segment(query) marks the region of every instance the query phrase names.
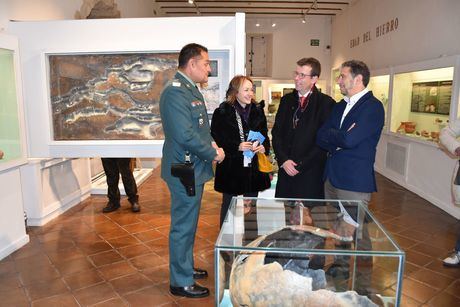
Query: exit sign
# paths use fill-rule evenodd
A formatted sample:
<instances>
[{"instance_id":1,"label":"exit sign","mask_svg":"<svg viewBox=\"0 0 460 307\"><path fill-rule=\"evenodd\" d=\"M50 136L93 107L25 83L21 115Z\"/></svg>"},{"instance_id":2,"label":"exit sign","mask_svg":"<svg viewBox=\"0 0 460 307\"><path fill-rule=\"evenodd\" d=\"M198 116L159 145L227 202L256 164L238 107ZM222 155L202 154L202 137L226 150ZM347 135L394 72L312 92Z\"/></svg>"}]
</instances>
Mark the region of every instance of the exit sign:
<instances>
[{"instance_id":1,"label":"exit sign","mask_svg":"<svg viewBox=\"0 0 460 307\"><path fill-rule=\"evenodd\" d=\"M320 40L318 39L311 39L310 41L310 45L313 46L319 46Z\"/></svg>"}]
</instances>

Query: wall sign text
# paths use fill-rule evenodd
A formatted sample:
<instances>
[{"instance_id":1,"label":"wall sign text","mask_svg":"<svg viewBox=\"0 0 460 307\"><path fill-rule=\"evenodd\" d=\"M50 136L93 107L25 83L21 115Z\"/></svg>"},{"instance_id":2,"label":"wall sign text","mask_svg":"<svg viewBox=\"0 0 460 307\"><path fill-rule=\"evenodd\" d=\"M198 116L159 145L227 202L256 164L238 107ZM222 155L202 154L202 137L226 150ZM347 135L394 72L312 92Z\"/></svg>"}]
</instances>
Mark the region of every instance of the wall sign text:
<instances>
[{"instance_id":1,"label":"wall sign text","mask_svg":"<svg viewBox=\"0 0 460 307\"><path fill-rule=\"evenodd\" d=\"M384 23L377 26L376 25L375 32L375 38L377 38L390 33L397 30L398 29L399 21L397 17L395 18L390 20ZM350 48L352 48L356 47L360 45L360 43L364 43L368 42L372 40L372 35L373 31L367 31L362 34L362 35L354 37L355 38L350 39Z\"/></svg>"}]
</instances>

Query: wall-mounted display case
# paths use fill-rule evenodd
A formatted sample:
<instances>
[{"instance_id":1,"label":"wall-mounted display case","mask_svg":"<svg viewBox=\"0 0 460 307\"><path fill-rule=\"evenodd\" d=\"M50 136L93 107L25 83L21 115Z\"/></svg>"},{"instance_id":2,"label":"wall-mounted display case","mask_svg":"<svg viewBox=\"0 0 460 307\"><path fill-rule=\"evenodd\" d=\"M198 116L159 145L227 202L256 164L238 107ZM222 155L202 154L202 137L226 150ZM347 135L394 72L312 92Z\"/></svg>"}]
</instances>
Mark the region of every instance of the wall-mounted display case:
<instances>
[{"instance_id":1,"label":"wall-mounted display case","mask_svg":"<svg viewBox=\"0 0 460 307\"><path fill-rule=\"evenodd\" d=\"M0 171L26 163L24 127L23 122L21 79L19 73L18 48L16 39L5 35L0 35L0 129Z\"/></svg>"},{"instance_id":2,"label":"wall-mounted display case","mask_svg":"<svg viewBox=\"0 0 460 307\"><path fill-rule=\"evenodd\" d=\"M453 88L454 66L398 73L394 73L391 119L390 131L408 136L430 141L438 141L440 130L447 125L451 108L451 104Z\"/></svg>"},{"instance_id":3,"label":"wall-mounted display case","mask_svg":"<svg viewBox=\"0 0 460 307\"><path fill-rule=\"evenodd\" d=\"M328 301L327 305L374 306L399 306L401 297L401 286L405 254L363 204L356 201L335 201L247 198L233 198L230 208L215 245L216 306L258 306L268 302L272 305L287 306L322 306Z\"/></svg>"},{"instance_id":4,"label":"wall-mounted display case","mask_svg":"<svg viewBox=\"0 0 460 307\"><path fill-rule=\"evenodd\" d=\"M340 74L340 68L335 68L337 69L333 69L332 71L331 78L332 76L331 85L331 97L337 102L339 102L343 97L343 95L341 94L339 85L337 83L338 78Z\"/></svg>"},{"instance_id":5,"label":"wall-mounted display case","mask_svg":"<svg viewBox=\"0 0 460 307\"><path fill-rule=\"evenodd\" d=\"M387 122L388 105L389 99L388 100L389 95L390 77L389 73L384 75L381 75L371 76L367 88L372 91L374 96L382 102L385 112L385 126Z\"/></svg>"}]
</instances>

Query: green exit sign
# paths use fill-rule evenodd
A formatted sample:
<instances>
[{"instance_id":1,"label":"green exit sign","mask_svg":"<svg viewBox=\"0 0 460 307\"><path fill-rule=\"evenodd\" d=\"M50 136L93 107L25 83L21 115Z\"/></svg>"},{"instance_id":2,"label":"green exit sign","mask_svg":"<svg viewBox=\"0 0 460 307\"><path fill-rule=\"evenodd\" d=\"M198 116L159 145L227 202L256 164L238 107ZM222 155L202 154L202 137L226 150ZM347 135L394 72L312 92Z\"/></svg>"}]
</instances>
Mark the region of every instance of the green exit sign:
<instances>
[{"instance_id":1,"label":"green exit sign","mask_svg":"<svg viewBox=\"0 0 460 307\"><path fill-rule=\"evenodd\" d=\"M319 46L320 42L320 40L318 39L311 39L310 41L310 45L313 46Z\"/></svg>"}]
</instances>

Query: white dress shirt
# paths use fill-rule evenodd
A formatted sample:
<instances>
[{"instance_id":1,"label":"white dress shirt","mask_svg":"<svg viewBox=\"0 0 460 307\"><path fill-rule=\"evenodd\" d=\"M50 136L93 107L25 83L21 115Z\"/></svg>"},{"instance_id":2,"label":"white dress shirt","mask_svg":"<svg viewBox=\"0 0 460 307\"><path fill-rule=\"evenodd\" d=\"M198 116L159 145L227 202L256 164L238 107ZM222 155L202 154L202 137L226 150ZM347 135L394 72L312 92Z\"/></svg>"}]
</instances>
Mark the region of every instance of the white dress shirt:
<instances>
[{"instance_id":1,"label":"white dress shirt","mask_svg":"<svg viewBox=\"0 0 460 307\"><path fill-rule=\"evenodd\" d=\"M360 98L364 96L369 90L366 88L361 91L357 93L351 97L350 98L346 96L343 98L347 103L347 104L342 115L340 126L341 127L344 120L346 116L352 108L357 102Z\"/></svg>"}]
</instances>

